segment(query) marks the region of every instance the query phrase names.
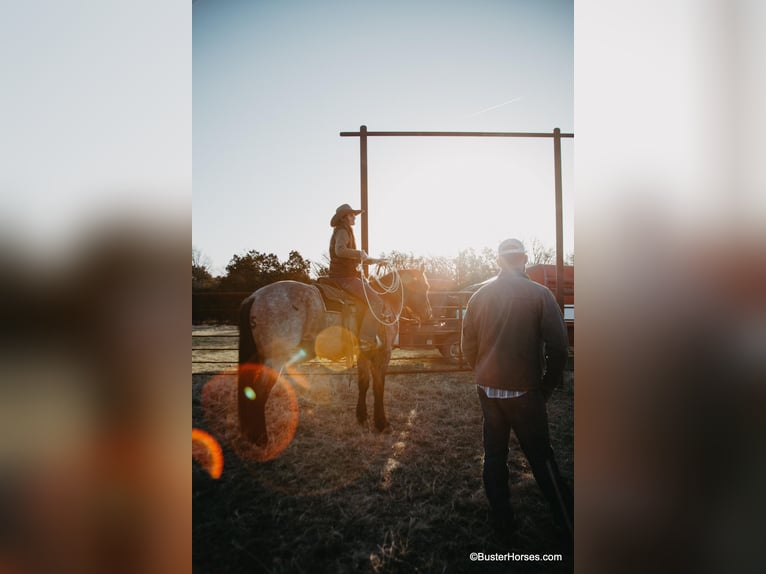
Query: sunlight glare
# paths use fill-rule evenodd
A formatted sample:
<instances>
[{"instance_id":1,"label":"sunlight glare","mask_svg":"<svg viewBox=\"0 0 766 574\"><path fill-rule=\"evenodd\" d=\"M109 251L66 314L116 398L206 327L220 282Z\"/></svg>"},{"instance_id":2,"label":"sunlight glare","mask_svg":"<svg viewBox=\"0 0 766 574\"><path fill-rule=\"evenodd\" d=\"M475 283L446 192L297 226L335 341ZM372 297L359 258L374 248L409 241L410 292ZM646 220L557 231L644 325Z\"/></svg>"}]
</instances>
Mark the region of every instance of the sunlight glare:
<instances>
[{"instance_id":1,"label":"sunlight glare","mask_svg":"<svg viewBox=\"0 0 766 574\"><path fill-rule=\"evenodd\" d=\"M330 326L319 333L316 338L315 343L315 353L318 358L336 363L336 365L326 365L333 370L342 370L349 367L353 360L355 350L358 346L358 342L356 336L348 330L340 326ZM339 368L333 368L339 364Z\"/></svg>"},{"instance_id":2,"label":"sunlight glare","mask_svg":"<svg viewBox=\"0 0 766 574\"><path fill-rule=\"evenodd\" d=\"M208 473L214 479L220 478L223 468L223 455L221 447L216 439L208 433L200 429L192 428L192 451L193 459L197 461Z\"/></svg>"},{"instance_id":3,"label":"sunlight glare","mask_svg":"<svg viewBox=\"0 0 766 574\"><path fill-rule=\"evenodd\" d=\"M305 350L301 348L297 352L293 354L290 358L285 364L287 366L300 362L306 358L307 354Z\"/></svg>"}]
</instances>

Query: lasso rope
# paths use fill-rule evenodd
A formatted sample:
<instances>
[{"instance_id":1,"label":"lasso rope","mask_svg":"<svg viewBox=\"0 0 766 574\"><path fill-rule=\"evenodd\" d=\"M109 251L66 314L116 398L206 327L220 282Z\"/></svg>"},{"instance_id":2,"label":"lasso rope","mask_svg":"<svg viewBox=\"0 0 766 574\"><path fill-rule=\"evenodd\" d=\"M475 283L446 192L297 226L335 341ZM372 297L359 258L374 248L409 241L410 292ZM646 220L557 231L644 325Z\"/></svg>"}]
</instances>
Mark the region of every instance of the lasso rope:
<instances>
[{"instance_id":1,"label":"lasso rope","mask_svg":"<svg viewBox=\"0 0 766 574\"><path fill-rule=\"evenodd\" d=\"M381 324L385 326L389 326L394 325L398 322L404 307L404 291L398 271L385 260L377 260L376 267L374 275L365 275L364 266L360 264L359 269L361 273L364 293L368 308L372 316ZM368 288L379 296L391 294L400 289L401 297L400 306L392 321L387 321L383 318L377 316L370 301L367 289ZM391 277L391 285L385 285L381 280L382 276L380 271L386 271L383 275L390 273ZM380 290L376 289L373 282L378 286Z\"/></svg>"}]
</instances>

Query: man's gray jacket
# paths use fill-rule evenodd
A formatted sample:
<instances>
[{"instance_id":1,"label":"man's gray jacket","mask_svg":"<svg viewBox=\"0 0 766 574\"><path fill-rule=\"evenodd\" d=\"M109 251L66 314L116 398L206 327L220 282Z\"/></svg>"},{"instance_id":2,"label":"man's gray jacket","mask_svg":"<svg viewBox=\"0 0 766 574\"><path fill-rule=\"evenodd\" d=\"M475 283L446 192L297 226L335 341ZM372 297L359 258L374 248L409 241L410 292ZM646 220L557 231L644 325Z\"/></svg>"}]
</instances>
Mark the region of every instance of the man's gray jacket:
<instances>
[{"instance_id":1,"label":"man's gray jacket","mask_svg":"<svg viewBox=\"0 0 766 574\"><path fill-rule=\"evenodd\" d=\"M462 353L475 372L475 381L477 385L512 390L541 389L546 397L561 381L568 354L568 339L561 311L551 291L544 286L532 281L522 271L502 270L495 280L479 289L469 300L463 322L462 339Z\"/></svg>"}]
</instances>

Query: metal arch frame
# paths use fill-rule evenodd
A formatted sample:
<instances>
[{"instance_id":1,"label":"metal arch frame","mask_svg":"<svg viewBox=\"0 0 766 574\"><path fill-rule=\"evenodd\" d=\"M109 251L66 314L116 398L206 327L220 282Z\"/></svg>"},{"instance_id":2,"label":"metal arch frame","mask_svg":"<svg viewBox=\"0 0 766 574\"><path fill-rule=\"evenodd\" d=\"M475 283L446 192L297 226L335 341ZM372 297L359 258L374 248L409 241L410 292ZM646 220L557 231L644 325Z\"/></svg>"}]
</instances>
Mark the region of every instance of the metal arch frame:
<instances>
[{"instance_id":1,"label":"metal arch frame","mask_svg":"<svg viewBox=\"0 0 766 574\"><path fill-rule=\"evenodd\" d=\"M362 221L361 230L362 249L369 252L368 241L368 190L367 167L367 138L379 136L398 137L496 137L529 138L552 138L554 143L555 214L556 221L556 299L563 313L564 305L564 276L562 187L561 154L561 138L574 138L574 133L561 133L560 128L555 128L551 133L543 132L443 132L415 131L368 131L367 126L361 125L359 132L340 132L340 137L358 137L360 142L360 172Z\"/></svg>"}]
</instances>

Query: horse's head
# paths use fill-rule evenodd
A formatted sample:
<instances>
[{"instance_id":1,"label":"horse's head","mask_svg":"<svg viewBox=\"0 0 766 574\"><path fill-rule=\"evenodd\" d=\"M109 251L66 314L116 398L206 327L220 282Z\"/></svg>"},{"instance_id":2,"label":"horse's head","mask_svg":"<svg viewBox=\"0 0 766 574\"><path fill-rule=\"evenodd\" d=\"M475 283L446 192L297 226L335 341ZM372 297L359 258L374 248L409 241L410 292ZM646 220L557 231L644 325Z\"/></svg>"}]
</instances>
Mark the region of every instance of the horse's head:
<instances>
[{"instance_id":1,"label":"horse's head","mask_svg":"<svg viewBox=\"0 0 766 574\"><path fill-rule=\"evenodd\" d=\"M424 321L432 319L432 310L428 296L429 288L429 284L424 271L421 267L420 269L410 269L400 270L399 274L402 282L404 302L404 306L410 310L419 320Z\"/></svg>"}]
</instances>

